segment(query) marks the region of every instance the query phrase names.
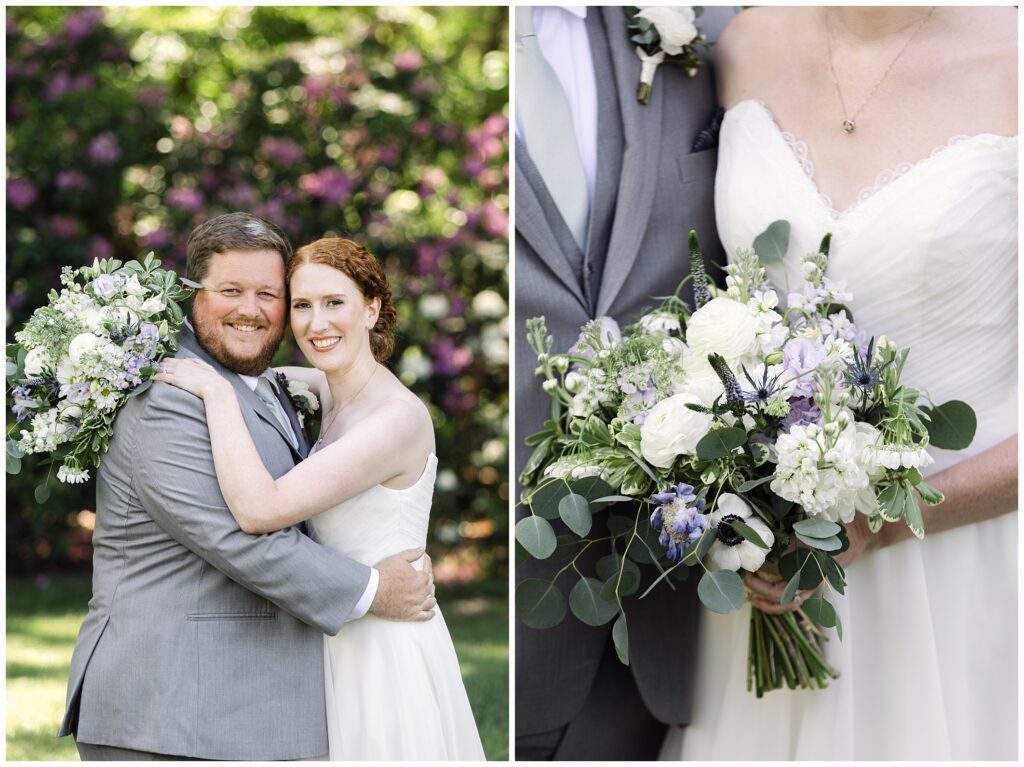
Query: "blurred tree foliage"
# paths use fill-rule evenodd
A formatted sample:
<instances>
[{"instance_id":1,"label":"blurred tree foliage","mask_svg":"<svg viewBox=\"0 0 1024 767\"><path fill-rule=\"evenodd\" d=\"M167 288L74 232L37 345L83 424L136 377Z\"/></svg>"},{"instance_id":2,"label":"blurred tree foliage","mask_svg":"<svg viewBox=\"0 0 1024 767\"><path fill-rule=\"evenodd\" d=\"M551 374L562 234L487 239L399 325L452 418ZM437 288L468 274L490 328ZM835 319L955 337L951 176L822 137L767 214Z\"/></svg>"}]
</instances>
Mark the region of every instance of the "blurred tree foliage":
<instances>
[{"instance_id":1,"label":"blurred tree foliage","mask_svg":"<svg viewBox=\"0 0 1024 767\"><path fill-rule=\"evenodd\" d=\"M111 256L126 260L153 249L168 268L183 269L185 243L191 229L214 214L247 210L279 224L298 246L322 236L343 235L363 243L384 263L398 302L400 326L392 367L428 404L435 420L440 465L432 528L437 577L454 582L504 576L507 566L508 438L508 11L500 7L185 7L7 8L7 329L10 336L58 283L59 268ZM38 505L32 495L48 468L30 460L21 475L8 477L8 570L29 571L88 562L94 485L64 486L49 478L50 500ZM293 343L285 341L276 362L301 361Z\"/></svg>"}]
</instances>

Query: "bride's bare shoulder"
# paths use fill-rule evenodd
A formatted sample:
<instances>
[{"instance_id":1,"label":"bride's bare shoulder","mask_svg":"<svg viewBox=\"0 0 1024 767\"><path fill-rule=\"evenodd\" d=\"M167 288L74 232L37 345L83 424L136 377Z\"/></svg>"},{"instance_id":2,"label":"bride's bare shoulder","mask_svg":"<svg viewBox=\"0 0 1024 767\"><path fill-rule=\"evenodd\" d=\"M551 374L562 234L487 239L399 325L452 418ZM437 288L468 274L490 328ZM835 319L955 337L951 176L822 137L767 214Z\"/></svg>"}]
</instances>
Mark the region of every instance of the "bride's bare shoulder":
<instances>
[{"instance_id":1,"label":"bride's bare shoulder","mask_svg":"<svg viewBox=\"0 0 1024 767\"><path fill-rule=\"evenodd\" d=\"M778 68L789 61L791 47L800 26L806 23L806 9L781 7L764 6L745 9L735 16L722 32L714 48L714 56L719 102L726 109L747 98L765 98L765 88L778 76Z\"/></svg>"}]
</instances>

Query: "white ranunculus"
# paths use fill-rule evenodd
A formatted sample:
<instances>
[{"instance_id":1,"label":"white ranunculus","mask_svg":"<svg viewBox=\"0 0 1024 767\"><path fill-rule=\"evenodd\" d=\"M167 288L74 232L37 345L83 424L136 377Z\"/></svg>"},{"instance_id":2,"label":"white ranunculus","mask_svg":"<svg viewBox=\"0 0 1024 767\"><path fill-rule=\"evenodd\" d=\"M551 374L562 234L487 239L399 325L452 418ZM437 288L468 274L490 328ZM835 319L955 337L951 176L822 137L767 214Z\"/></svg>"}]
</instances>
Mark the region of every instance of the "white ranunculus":
<instances>
[{"instance_id":1,"label":"white ranunculus","mask_svg":"<svg viewBox=\"0 0 1024 767\"><path fill-rule=\"evenodd\" d=\"M653 465L661 468L669 468L679 455L691 454L695 451L697 443L706 435L713 421L710 415L694 411L686 407L688 403L703 404L698 396L689 393L675 395L659 402L649 412L641 428L641 452L644 458Z\"/></svg>"},{"instance_id":2,"label":"white ranunculus","mask_svg":"<svg viewBox=\"0 0 1024 767\"><path fill-rule=\"evenodd\" d=\"M103 314L95 304L90 304L81 308L78 313L78 317L90 331L96 331L100 329L105 318Z\"/></svg>"},{"instance_id":3,"label":"white ranunculus","mask_svg":"<svg viewBox=\"0 0 1024 767\"><path fill-rule=\"evenodd\" d=\"M677 55L682 53L683 47L693 41L699 35L695 22L695 13L692 7L680 7L654 6L641 8L637 16L648 20L655 26L661 39L661 48L669 55Z\"/></svg>"},{"instance_id":4,"label":"white ranunculus","mask_svg":"<svg viewBox=\"0 0 1024 767\"><path fill-rule=\"evenodd\" d=\"M72 340L69 346L68 355L71 361L76 364L80 362L83 355L96 348L102 343L101 339L92 333L81 333Z\"/></svg>"},{"instance_id":5,"label":"white ranunculus","mask_svg":"<svg viewBox=\"0 0 1024 767\"><path fill-rule=\"evenodd\" d=\"M40 375L51 366L51 360L47 349L43 347L38 347L29 351L26 356L24 364L24 371L26 376L31 377L35 377Z\"/></svg>"},{"instance_id":6,"label":"white ranunculus","mask_svg":"<svg viewBox=\"0 0 1024 767\"><path fill-rule=\"evenodd\" d=\"M765 549L741 537L736 531L729 535L717 537L708 552L705 563L709 570L735 570L743 569L749 572L756 572L764 563L766 556L770 549ZM723 521L727 523L731 518L740 520L756 532L763 541L770 547L774 544L774 535L764 522L752 514L750 507L739 496L729 493L724 493L719 496L716 507L710 516L711 524L717 528Z\"/></svg>"},{"instance_id":7,"label":"white ranunculus","mask_svg":"<svg viewBox=\"0 0 1024 767\"><path fill-rule=\"evenodd\" d=\"M691 317L687 327L686 341L694 355L704 359L711 353L716 353L725 358L727 362L734 363L754 351L756 343L756 323L747 306L722 295L713 299L695 312Z\"/></svg>"}]
</instances>

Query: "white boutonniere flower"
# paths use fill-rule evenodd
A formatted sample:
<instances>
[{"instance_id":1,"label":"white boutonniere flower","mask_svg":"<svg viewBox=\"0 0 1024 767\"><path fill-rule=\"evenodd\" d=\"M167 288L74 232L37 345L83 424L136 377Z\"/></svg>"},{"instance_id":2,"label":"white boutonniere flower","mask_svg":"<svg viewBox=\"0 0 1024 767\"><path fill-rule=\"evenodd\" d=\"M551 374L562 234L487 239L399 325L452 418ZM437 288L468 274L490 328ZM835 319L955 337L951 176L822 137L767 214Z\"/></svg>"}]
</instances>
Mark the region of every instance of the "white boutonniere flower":
<instances>
[{"instance_id":1,"label":"white boutonniere flower","mask_svg":"<svg viewBox=\"0 0 1024 767\"><path fill-rule=\"evenodd\" d=\"M690 77L694 77L703 64L696 51L695 45L709 46L695 22L701 8L682 6L626 7L627 27L631 41L637 43L636 51L641 63L640 83L637 97L641 104L648 104L657 68L666 60L682 65Z\"/></svg>"},{"instance_id":2,"label":"white boutonniere flower","mask_svg":"<svg viewBox=\"0 0 1024 767\"><path fill-rule=\"evenodd\" d=\"M296 410L300 426L304 428L306 415L311 415L319 409L319 401L317 397L305 382L289 380L284 374L279 372L276 376L278 383L288 396Z\"/></svg>"}]
</instances>

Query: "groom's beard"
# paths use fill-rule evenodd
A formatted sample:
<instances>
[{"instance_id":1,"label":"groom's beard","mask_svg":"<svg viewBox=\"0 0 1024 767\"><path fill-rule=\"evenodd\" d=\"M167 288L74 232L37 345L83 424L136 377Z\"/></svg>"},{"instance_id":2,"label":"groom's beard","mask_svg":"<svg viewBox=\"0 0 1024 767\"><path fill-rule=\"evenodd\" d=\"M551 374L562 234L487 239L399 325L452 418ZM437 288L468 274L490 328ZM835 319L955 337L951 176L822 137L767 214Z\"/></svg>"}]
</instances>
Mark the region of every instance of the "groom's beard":
<instances>
[{"instance_id":1,"label":"groom's beard","mask_svg":"<svg viewBox=\"0 0 1024 767\"><path fill-rule=\"evenodd\" d=\"M224 321L220 319L208 320L199 312L194 312L191 318L197 342L210 356L230 371L247 376L259 376L267 370L284 336L285 328L283 322L276 331L266 318L252 319L247 318L243 320L268 330L270 334L265 344L254 353L247 356L242 356L233 352L225 338ZM242 321L244 318L230 318L234 321Z\"/></svg>"}]
</instances>

